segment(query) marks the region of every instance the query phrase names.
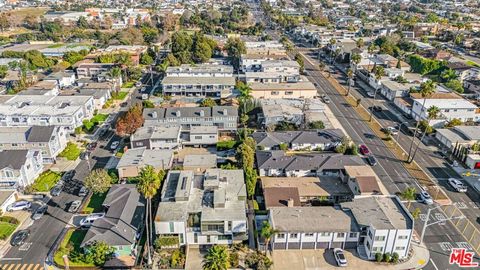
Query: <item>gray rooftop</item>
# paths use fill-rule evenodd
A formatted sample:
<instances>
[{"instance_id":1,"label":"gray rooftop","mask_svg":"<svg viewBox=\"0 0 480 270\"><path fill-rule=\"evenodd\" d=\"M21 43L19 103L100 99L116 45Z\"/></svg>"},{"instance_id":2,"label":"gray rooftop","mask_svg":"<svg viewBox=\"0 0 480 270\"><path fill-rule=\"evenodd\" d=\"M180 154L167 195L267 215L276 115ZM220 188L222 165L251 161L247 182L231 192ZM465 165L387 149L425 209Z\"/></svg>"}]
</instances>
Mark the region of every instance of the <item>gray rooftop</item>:
<instances>
[{"instance_id":1,"label":"gray rooftop","mask_svg":"<svg viewBox=\"0 0 480 270\"><path fill-rule=\"evenodd\" d=\"M154 139L161 140L165 140L169 139L176 140L180 137L181 127L178 125L174 125L170 126L152 126L142 127L136 130L136 131L131 137L131 141L144 140L149 139L156 140Z\"/></svg>"},{"instance_id":2,"label":"gray rooftop","mask_svg":"<svg viewBox=\"0 0 480 270\"><path fill-rule=\"evenodd\" d=\"M0 143L28 143L39 142L48 143L54 134L56 127L54 126L32 126L30 127L0 127Z\"/></svg>"},{"instance_id":3,"label":"gray rooftop","mask_svg":"<svg viewBox=\"0 0 480 270\"><path fill-rule=\"evenodd\" d=\"M396 196L372 196L370 197L365 197L354 199L354 201L350 202L341 203L341 207L345 210L350 210L359 226L372 226L377 229L413 229L413 221L410 215L406 212L401 203Z\"/></svg>"},{"instance_id":4,"label":"gray rooftop","mask_svg":"<svg viewBox=\"0 0 480 270\"><path fill-rule=\"evenodd\" d=\"M268 147L272 147L277 146L282 143L290 144L294 143L297 144L307 144L330 143L339 142L344 135L343 131L340 129L322 129L324 130L312 131L289 131L271 132L267 132L259 131L252 134L253 139L257 142L258 145Z\"/></svg>"},{"instance_id":5,"label":"gray rooftop","mask_svg":"<svg viewBox=\"0 0 480 270\"><path fill-rule=\"evenodd\" d=\"M166 71L167 75L169 73L187 73L187 74L211 72L218 73L233 73L233 66L225 65L200 64L193 65L187 64L182 64L181 66L173 67L168 67Z\"/></svg>"},{"instance_id":6,"label":"gray rooftop","mask_svg":"<svg viewBox=\"0 0 480 270\"><path fill-rule=\"evenodd\" d=\"M27 156L29 150L1 150L0 153L0 170L1 170L5 168L10 168L15 170L19 170L25 164Z\"/></svg>"},{"instance_id":7,"label":"gray rooftop","mask_svg":"<svg viewBox=\"0 0 480 270\"><path fill-rule=\"evenodd\" d=\"M184 167L199 168L203 168L207 167L211 168L215 168L217 164L217 155L213 154L193 154L191 155L186 155L184 159L183 165Z\"/></svg>"},{"instance_id":8,"label":"gray rooftop","mask_svg":"<svg viewBox=\"0 0 480 270\"><path fill-rule=\"evenodd\" d=\"M336 209L333 207L326 206L322 207L270 207L270 214L272 221L272 227L280 232L347 232L358 231L357 225L350 215L340 209Z\"/></svg>"},{"instance_id":9,"label":"gray rooftop","mask_svg":"<svg viewBox=\"0 0 480 270\"><path fill-rule=\"evenodd\" d=\"M167 168L171 162L173 155L173 151L169 150L152 149L146 149L146 147L139 148L130 149L124 153L116 167L118 170L118 168L134 166L141 167L148 165L150 165L156 168Z\"/></svg>"},{"instance_id":10,"label":"gray rooftop","mask_svg":"<svg viewBox=\"0 0 480 270\"><path fill-rule=\"evenodd\" d=\"M196 117L204 117L229 116L238 116L238 111L237 107L231 106L216 106L212 107L185 107L163 108L148 108L144 109L143 114L145 120L153 120L173 118Z\"/></svg>"},{"instance_id":11,"label":"gray rooftop","mask_svg":"<svg viewBox=\"0 0 480 270\"><path fill-rule=\"evenodd\" d=\"M105 217L95 220L93 224L89 229L84 239L81 244L82 247L93 243L97 241L102 241L112 246L129 246L135 243L136 233L143 221L144 211L144 200L140 195L135 184L118 184L111 187L103 203L107 210Z\"/></svg>"}]
</instances>

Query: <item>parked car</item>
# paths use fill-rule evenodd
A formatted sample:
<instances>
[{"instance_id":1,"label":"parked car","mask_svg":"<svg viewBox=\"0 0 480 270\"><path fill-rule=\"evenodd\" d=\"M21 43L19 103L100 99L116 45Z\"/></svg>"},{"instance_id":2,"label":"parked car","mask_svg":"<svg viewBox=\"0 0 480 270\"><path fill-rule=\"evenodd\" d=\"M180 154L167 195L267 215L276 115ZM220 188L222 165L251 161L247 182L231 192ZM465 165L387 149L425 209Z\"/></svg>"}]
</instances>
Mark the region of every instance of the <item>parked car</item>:
<instances>
[{"instance_id":1,"label":"parked car","mask_svg":"<svg viewBox=\"0 0 480 270\"><path fill-rule=\"evenodd\" d=\"M367 96L372 98L376 95L372 92L368 91L366 94Z\"/></svg>"},{"instance_id":2,"label":"parked car","mask_svg":"<svg viewBox=\"0 0 480 270\"><path fill-rule=\"evenodd\" d=\"M388 130L388 133L389 131L391 135L397 135L399 132L400 131L396 128L392 126L390 126L385 129Z\"/></svg>"},{"instance_id":3,"label":"parked car","mask_svg":"<svg viewBox=\"0 0 480 270\"><path fill-rule=\"evenodd\" d=\"M90 155L90 152L89 151L85 151L81 153L80 158L82 160L88 160Z\"/></svg>"},{"instance_id":4,"label":"parked car","mask_svg":"<svg viewBox=\"0 0 480 270\"><path fill-rule=\"evenodd\" d=\"M75 173L75 171L74 170L70 170L66 172L62 175L62 179L63 181L67 181L71 179L72 179Z\"/></svg>"},{"instance_id":5,"label":"parked car","mask_svg":"<svg viewBox=\"0 0 480 270\"><path fill-rule=\"evenodd\" d=\"M135 84L136 87L140 87L142 84L142 82L141 81L137 81Z\"/></svg>"},{"instance_id":6,"label":"parked car","mask_svg":"<svg viewBox=\"0 0 480 270\"><path fill-rule=\"evenodd\" d=\"M94 213L96 214L92 214L84 218L80 221L80 226L83 227L90 227L94 222L96 220L100 218L102 218L106 215L103 213Z\"/></svg>"},{"instance_id":7,"label":"parked car","mask_svg":"<svg viewBox=\"0 0 480 270\"><path fill-rule=\"evenodd\" d=\"M63 188L61 185L58 185L53 188L52 189L50 192L51 195L54 196L58 196L60 195Z\"/></svg>"},{"instance_id":8,"label":"parked car","mask_svg":"<svg viewBox=\"0 0 480 270\"><path fill-rule=\"evenodd\" d=\"M77 212L81 204L81 201L77 200L76 201L72 201L70 204L70 206L68 210L68 212L73 213Z\"/></svg>"},{"instance_id":9,"label":"parked car","mask_svg":"<svg viewBox=\"0 0 480 270\"><path fill-rule=\"evenodd\" d=\"M367 162L368 162L370 166L375 166L377 164L377 160L376 159L373 155L369 155L367 158Z\"/></svg>"},{"instance_id":10,"label":"parked car","mask_svg":"<svg viewBox=\"0 0 480 270\"><path fill-rule=\"evenodd\" d=\"M46 213L48 209L48 207L47 205L43 205L39 207L38 207L34 212L32 216L33 221L34 220L37 220L41 218Z\"/></svg>"},{"instance_id":11,"label":"parked car","mask_svg":"<svg viewBox=\"0 0 480 270\"><path fill-rule=\"evenodd\" d=\"M93 142L86 145L88 146L86 147L88 151L93 151L95 150L97 146L97 142Z\"/></svg>"},{"instance_id":12,"label":"parked car","mask_svg":"<svg viewBox=\"0 0 480 270\"><path fill-rule=\"evenodd\" d=\"M322 97L322 101L327 104L328 104L332 101L331 100L327 95L323 95Z\"/></svg>"},{"instance_id":13,"label":"parked car","mask_svg":"<svg viewBox=\"0 0 480 270\"><path fill-rule=\"evenodd\" d=\"M360 145L359 149L361 154L364 155L368 155L370 152L367 146L362 144L363 145Z\"/></svg>"},{"instance_id":14,"label":"parked car","mask_svg":"<svg viewBox=\"0 0 480 270\"><path fill-rule=\"evenodd\" d=\"M338 248L334 248L333 252L334 254L335 259L338 266L342 267L346 267L347 266L347 262L346 258L342 249Z\"/></svg>"},{"instance_id":15,"label":"parked car","mask_svg":"<svg viewBox=\"0 0 480 270\"><path fill-rule=\"evenodd\" d=\"M453 178L449 178L448 181L451 186L458 192L467 192L467 188L460 180Z\"/></svg>"},{"instance_id":16,"label":"parked car","mask_svg":"<svg viewBox=\"0 0 480 270\"><path fill-rule=\"evenodd\" d=\"M431 197L427 191L421 191L420 194L420 201L428 205L433 204L433 201Z\"/></svg>"},{"instance_id":17,"label":"parked car","mask_svg":"<svg viewBox=\"0 0 480 270\"><path fill-rule=\"evenodd\" d=\"M14 235L11 240L10 244L13 246L20 246L24 244L26 239L28 238L30 234L30 230L26 229L25 230L21 230L14 234Z\"/></svg>"},{"instance_id":18,"label":"parked car","mask_svg":"<svg viewBox=\"0 0 480 270\"><path fill-rule=\"evenodd\" d=\"M26 210L30 209L31 205L31 202L23 200L21 200L13 203L8 206L7 206L6 210L9 212L24 210Z\"/></svg>"},{"instance_id":19,"label":"parked car","mask_svg":"<svg viewBox=\"0 0 480 270\"><path fill-rule=\"evenodd\" d=\"M84 186L82 186L79 191L78 194L78 196L83 197L87 196L88 192L88 189Z\"/></svg>"},{"instance_id":20,"label":"parked car","mask_svg":"<svg viewBox=\"0 0 480 270\"><path fill-rule=\"evenodd\" d=\"M110 148L111 150L115 150L119 145L119 141L115 141L111 143Z\"/></svg>"}]
</instances>

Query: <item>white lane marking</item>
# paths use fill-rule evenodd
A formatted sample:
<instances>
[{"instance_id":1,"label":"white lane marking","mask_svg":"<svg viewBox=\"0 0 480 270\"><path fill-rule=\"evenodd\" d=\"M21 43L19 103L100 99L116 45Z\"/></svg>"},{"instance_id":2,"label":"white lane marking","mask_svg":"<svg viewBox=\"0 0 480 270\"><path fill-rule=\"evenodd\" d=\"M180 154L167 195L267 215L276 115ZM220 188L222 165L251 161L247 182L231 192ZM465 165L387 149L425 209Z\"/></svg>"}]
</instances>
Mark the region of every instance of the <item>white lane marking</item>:
<instances>
[{"instance_id":1,"label":"white lane marking","mask_svg":"<svg viewBox=\"0 0 480 270\"><path fill-rule=\"evenodd\" d=\"M427 215L425 214L420 214L419 216L422 221L425 222L427 217Z\"/></svg>"},{"instance_id":2,"label":"white lane marking","mask_svg":"<svg viewBox=\"0 0 480 270\"><path fill-rule=\"evenodd\" d=\"M451 243L447 242L441 242L439 243L438 243L441 249L445 252L448 251L452 251L450 250L454 247L453 246Z\"/></svg>"},{"instance_id":3,"label":"white lane marking","mask_svg":"<svg viewBox=\"0 0 480 270\"><path fill-rule=\"evenodd\" d=\"M453 203L457 208L462 209L468 209L468 206L463 202L455 202Z\"/></svg>"},{"instance_id":4,"label":"white lane marking","mask_svg":"<svg viewBox=\"0 0 480 270\"><path fill-rule=\"evenodd\" d=\"M440 270L438 268L432 259L430 257L430 261L436 270Z\"/></svg>"},{"instance_id":5,"label":"white lane marking","mask_svg":"<svg viewBox=\"0 0 480 270\"><path fill-rule=\"evenodd\" d=\"M439 212L435 213L434 214L435 218L439 221L443 221L438 224L442 225L445 225L446 217L441 213L437 213Z\"/></svg>"},{"instance_id":6,"label":"white lane marking","mask_svg":"<svg viewBox=\"0 0 480 270\"><path fill-rule=\"evenodd\" d=\"M456 242L456 244L459 248L463 248L468 250L472 250L472 246L468 243L466 242Z\"/></svg>"}]
</instances>

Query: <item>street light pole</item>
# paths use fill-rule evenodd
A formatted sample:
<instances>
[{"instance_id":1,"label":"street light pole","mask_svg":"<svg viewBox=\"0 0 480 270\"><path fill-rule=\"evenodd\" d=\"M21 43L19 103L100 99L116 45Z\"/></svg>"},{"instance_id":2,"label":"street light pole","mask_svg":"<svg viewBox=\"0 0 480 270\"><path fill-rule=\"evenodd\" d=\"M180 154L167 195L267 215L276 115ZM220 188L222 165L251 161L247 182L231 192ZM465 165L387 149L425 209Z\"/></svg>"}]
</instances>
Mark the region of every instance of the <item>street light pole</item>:
<instances>
[{"instance_id":1,"label":"street light pole","mask_svg":"<svg viewBox=\"0 0 480 270\"><path fill-rule=\"evenodd\" d=\"M375 102L378 89L375 89L374 94L372 105L370 109L370 115L369 122L373 121L372 120L373 114L373 110L375 106Z\"/></svg>"},{"instance_id":2,"label":"street light pole","mask_svg":"<svg viewBox=\"0 0 480 270\"><path fill-rule=\"evenodd\" d=\"M398 129L397 139L396 139L398 143L399 141L399 136L401 132L401 128L403 124L408 123L408 121L404 121L406 122L401 122ZM399 143L397 144L401 145Z\"/></svg>"}]
</instances>

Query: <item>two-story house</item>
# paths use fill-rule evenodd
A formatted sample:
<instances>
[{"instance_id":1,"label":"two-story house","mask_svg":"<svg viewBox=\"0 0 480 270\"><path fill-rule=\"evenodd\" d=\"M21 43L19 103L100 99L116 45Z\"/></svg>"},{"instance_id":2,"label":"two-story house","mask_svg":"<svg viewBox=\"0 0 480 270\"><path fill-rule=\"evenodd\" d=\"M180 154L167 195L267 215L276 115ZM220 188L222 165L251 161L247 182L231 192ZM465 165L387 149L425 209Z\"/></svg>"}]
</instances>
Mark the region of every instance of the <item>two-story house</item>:
<instances>
[{"instance_id":1,"label":"two-story house","mask_svg":"<svg viewBox=\"0 0 480 270\"><path fill-rule=\"evenodd\" d=\"M207 169L205 173L197 174L193 171L169 171L161 192L161 198L155 218L155 232L159 238L166 237L176 239L179 245L208 246L219 244L231 244L240 242L247 239L246 189L242 170Z\"/></svg>"},{"instance_id":2,"label":"two-story house","mask_svg":"<svg viewBox=\"0 0 480 270\"><path fill-rule=\"evenodd\" d=\"M42 155L39 150L0 150L0 189L13 190L31 185L43 170Z\"/></svg>"},{"instance_id":3,"label":"two-story house","mask_svg":"<svg viewBox=\"0 0 480 270\"><path fill-rule=\"evenodd\" d=\"M67 142L67 133L62 126L24 126L22 127L0 127L0 148L7 150L40 150L42 154L42 163L54 163L58 154L62 152L66 146Z\"/></svg>"}]
</instances>

